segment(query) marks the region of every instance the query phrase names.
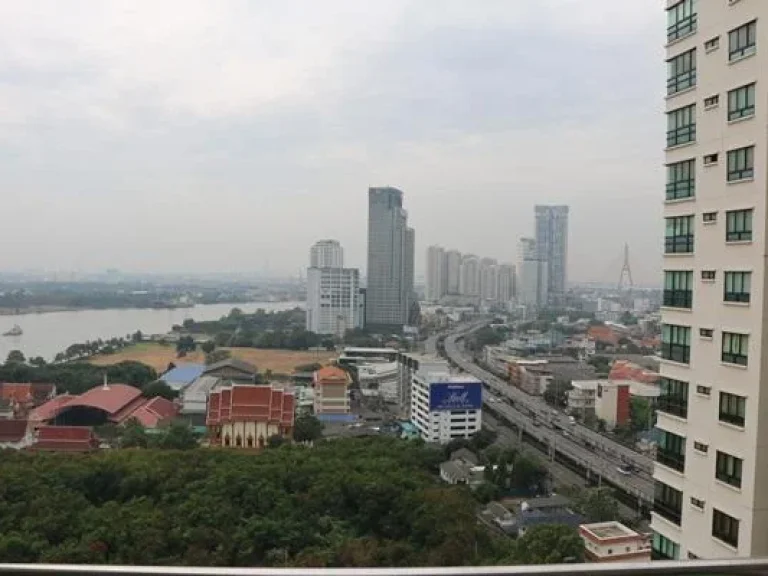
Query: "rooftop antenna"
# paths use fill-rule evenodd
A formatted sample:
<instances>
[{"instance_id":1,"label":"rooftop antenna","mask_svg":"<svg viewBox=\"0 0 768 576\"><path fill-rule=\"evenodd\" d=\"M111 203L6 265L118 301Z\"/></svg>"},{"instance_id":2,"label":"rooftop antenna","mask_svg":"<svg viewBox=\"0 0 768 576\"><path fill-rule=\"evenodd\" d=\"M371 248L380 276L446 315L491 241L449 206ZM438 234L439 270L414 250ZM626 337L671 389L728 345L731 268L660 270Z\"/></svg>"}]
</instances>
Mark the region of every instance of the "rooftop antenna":
<instances>
[{"instance_id":1,"label":"rooftop antenna","mask_svg":"<svg viewBox=\"0 0 768 576\"><path fill-rule=\"evenodd\" d=\"M103 388L104 390L108 390L109 389L108 382L108 377L106 371L103 376Z\"/></svg>"}]
</instances>

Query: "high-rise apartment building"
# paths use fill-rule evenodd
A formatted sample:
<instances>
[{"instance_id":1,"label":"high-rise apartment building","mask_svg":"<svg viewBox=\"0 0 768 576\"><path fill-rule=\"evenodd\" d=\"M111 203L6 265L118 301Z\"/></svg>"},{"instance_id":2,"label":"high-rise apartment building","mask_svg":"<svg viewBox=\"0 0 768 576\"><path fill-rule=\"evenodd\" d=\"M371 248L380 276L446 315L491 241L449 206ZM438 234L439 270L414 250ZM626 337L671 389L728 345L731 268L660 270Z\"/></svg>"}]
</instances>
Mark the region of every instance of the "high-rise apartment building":
<instances>
[{"instance_id":1,"label":"high-rise apartment building","mask_svg":"<svg viewBox=\"0 0 768 576\"><path fill-rule=\"evenodd\" d=\"M360 293L359 270L343 267L343 250L336 240L322 240L310 248L310 266L307 270L307 302L306 329L315 333L343 337L346 331L362 326L359 303Z\"/></svg>"},{"instance_id":2,"label":"high-rise apartment building","mask_svg":"<svg viewBox=\"0 0 768 576\"><path fill-rule=\"evenodd\" d=\"M568 206L546 206L536 205L535 210L535 237L539 260L547 262L547 284L546 289L547 303L556 305L561 304L564 298L567 285L567 256L568 234Z\"/></svg>"},{"instance_id":3,"label":"high-rise apartment building","mask_svg":"<svg viewBox=\"0 0 768 576\"><path fill-rule=\"evenodd\" d=\"M329 240L321 240L315 243L310 249L310 267L321 268L343 268L343 250L339 242L336 240L327 239Z\"/></svg>"},{"instance_id":4,"label":"high-rise apartment building","mask_svg":"<svg viewBox=\"0 0 768 576\"><path fill-rule=\"evenodd\" d=\"M446 267L446 293L450 295L460 295L461 277L461 272L462 254L456 250L448 250L446 254L445 269Z\"/></svg>"},{"instance_id":5,"label":"high-rise apartment building","mask_svg":"<svg viewBox=\"0 0 768 576\"><path fill-rule=\"evenodd\" d=\"M413 229L407 228L407 214L403 207L403 194L400 190L389 187L369 189L368 252L368 260L366 298L366 326L373 331L388 332L400 332L407 322L413 288L413 271L415 236Z\"/></svg>"},{"instance_id":6,"label":"high-rise apartment building","mask_svg":"<svg viewBox=\"0 0 768 576\"><path fill-rule=\"evenodd\" d=\"M542 307L546 305L548 296L548 268L546 260L542 260L541 254L538 250L536 241L531 238L520 238L518 245L518 270L519 276L518 299L521 304L530 307Z\"/></svg>"},{"instance_id":7,"label":"high-rise apartment building","mask_svg":"<svg viewBox=\"0 0 768 576\"><path fill-rule=\"evenodd\" d=\"M768 434L759 425L768 425L768 393L762 386L768 361L762 342L766 325L765 279L767 163L768 85L759 81L768 60L768 3L763 0L667 1L666 185L661 380L657 425L661 433L654 469L653 548L655 558L724 558L768 555Z\"/></svg>"},{"instance_id":8,"label":"high-rise apartment building","mask_svg":"<svg viewBox=\"0 0 768 576\"><path fill-rule=\"evenodd\" d=\"M470 254L471 255L464 255L462 259L461 266L459 293L463 296L476 297L480 296L480 261L478 257Z\"/></svg>"},{"instance_id":9,"label":"high-rise apartment building","mask_svg":"<svg viewBox=\"0 0 768 576\"><path fill-rule=\"evenodd\" d=\"M511 264L501 264L498 268L497 281L498 285L497 290L497 297L499 302L510 302L517 296L516 283L516 273L515 266Z\"/></svg>"},{"instance_id":10,"label":"high-rise apartment building","mask_svg":"<svg viewBox=\"0 0 768 576\"><path fill-rule=\"evenodd\" d=\"M439 246L430 246L427 250L427 266L426 289L426 300L432 302L436 302L447 293L447 288L445 281L447 277L446 272L446 254L444 249Z\"/></svg>"},{"instance_id":11,"label":"high-rise apartment building","mask_svg":"<svg viewBox=\"0 0 768 576\"><path fill-rule=\"evenodd\" d=\"M489 258L484 258L480 261L479 280L479 290L481 298L488 301L496 301L498 289L498 263L495 259Z\"/></svg>"}]
</instances>

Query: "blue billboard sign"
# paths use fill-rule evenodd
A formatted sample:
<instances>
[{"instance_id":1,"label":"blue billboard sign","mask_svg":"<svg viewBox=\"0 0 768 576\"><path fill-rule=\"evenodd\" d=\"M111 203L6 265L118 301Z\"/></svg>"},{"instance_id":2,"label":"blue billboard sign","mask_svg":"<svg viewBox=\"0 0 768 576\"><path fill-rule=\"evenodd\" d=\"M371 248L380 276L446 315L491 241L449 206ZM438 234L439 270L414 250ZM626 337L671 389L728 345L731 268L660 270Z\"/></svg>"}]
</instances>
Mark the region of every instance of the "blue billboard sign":
<instances>
[{"instance_id":1,"label":"blue billboard sign","mask_svg":"<svg viewBox=\"0 0 768 576\"><path fill-rule=\"evenodd\" d=\"M430 395L429 406L431 411L473 410L480 409L482 405L482 383L478 381L476 382L446 383L433 383L430 387Z\"/></svg>"}]
</instances>

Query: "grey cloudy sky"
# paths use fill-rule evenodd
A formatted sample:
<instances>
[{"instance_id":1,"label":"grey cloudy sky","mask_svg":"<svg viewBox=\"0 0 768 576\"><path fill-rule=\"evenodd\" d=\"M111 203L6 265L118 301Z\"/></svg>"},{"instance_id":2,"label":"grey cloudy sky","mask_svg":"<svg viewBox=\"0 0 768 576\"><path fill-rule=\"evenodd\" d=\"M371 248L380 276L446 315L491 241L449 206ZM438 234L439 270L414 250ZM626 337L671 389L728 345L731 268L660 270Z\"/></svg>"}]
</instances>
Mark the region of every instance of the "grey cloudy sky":
<instances>
[{"instance_id":1,"label":"grey cloudy sky","mask_svg":"<svg viewBox=\"0 0 768 576\"><path fill-rule=\"evenodd\" d=\"M371 184L401 187L417 239L417 269L427 245L435 243L514 262L517 237L532 234L535 203L571 204L570 278L574 280L618 280L623 242L629 242L636 282L657 282L660 264L663 121L662 113L664 14L658 2L617 0L391 0L153 1L1 0L0 5L0 176L2 212L0 270L29 268L97 270L113 267L129 271L262 271L298 274L313 240L329 237L342 241L349 265L365 268L367 189Z\"/></svg>"}]
</instances>

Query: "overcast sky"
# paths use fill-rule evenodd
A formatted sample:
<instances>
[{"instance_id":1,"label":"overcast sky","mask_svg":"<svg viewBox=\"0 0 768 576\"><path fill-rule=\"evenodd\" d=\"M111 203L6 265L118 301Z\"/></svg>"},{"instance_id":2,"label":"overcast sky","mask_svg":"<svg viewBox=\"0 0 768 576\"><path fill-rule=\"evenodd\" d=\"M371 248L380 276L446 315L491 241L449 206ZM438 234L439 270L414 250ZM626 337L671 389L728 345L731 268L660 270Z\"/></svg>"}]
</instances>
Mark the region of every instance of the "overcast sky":
<instances>
[{"instance_id":1,"label":"overcast sky","mask_svg":"<svg viewBox=\"0 0 768 576\"><path fill-rule=\"evenodd\" d=\"M402 188L417 242L417 275L423 270L425 247L434 243L514 263L517 238L533 233L533 205L541 202L571 205L569 279L618 281L623 243L629 242L635 282L658 283L662 229L663 157L664 14L659 2L616 0L391 0L151 1L0 0L0 267L8 271L28 268L170 272L264 271L295 274L307 264L309 246L320 237L341 240L348 265L365 268L368 186L391 185Z\"/></svg>"}]
</instances>

